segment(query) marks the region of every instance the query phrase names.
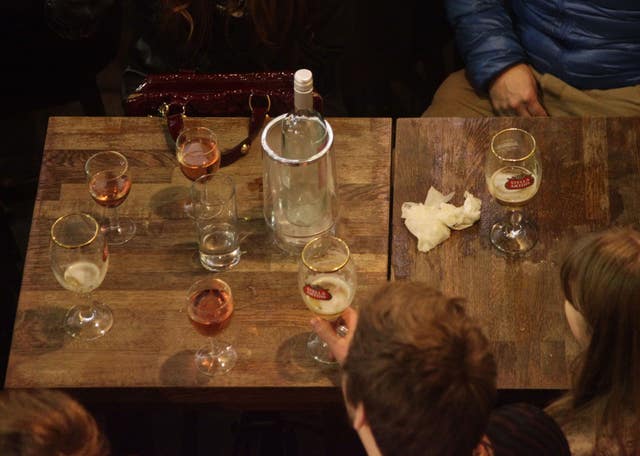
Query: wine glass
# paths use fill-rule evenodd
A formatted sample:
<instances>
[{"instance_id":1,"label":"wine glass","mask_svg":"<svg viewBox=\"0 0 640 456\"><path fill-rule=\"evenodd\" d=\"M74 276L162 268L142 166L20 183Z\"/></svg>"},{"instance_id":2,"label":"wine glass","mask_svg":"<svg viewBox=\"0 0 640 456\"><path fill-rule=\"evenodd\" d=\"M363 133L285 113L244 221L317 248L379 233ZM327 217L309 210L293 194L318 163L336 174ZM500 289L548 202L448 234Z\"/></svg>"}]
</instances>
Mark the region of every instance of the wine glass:
<instances>
[{"instance_id":1,"label":"wine glass","mask_svg":"<svg viewBox=\"0 0 640 456\"><path fill-rule=\"evenodd\" d=\"M221 154L218 145L217 137L213 131L209 128L200 126L196 127L186 128L181 131L176 140L176 157L180 166L183 175L192 181L196 181L201 176L214 173L220 168ZM193 211L193 201L187 200L184 204L184 211L188 217L194 218Z\"/></svg>"},{"instance_id":2,"label":"wine glass","mask_svg":"<svg viewBox=\"0 0 640 456\"><path fill-rule=\"evenodd\" d=\"M536 244L538 238L536 226L522 214L520 208L530 200L538 191L542 175L542 171L535 139L529 132L518 128L508 128L495 134L491 141L491 145L486 157L485 166L485 178L490 193L501 204L510 208L507 216L493 225L490 238L493 245L498 249L508 254L519 254L528 251Z\"/></svg>"},{"instance_id":3,"label":"wine glass","mask_svg":"<svg viewBox=\"0 0 640 456\"><path fill-rule=\"evenodd\" d=\"M234 302L230 287L226 282L209 276L198 280L191 285L187 294L187 314L196 331L209 338L209 343L198 349L195 355L195 362L199 371L210 376L220 373L226 373L235 365L237 358L237 353L230 343L215 341L214 337L229 325L234 309Z\"/></svg>"},{"instance_id":4,"label":"wine glass","mask_svg":"<svg viewBox=\"0 0 640 456\"><path fill-rule=\"evenodd\" d=\"M89 192L94 201L103 207L113 209L113 216L108 223L106 233L107 242L111 245L117 245L126 243L135 235L136 229L135 222L129 217L119 217L117 208L125 201L131 188L131 180L130 171L126 157L117 151L104 151L92 155L85 164L85 172L88 180Z\"/></svg>"},{"instance_id":5,"label":"wine glass","mask_svg":"<svg viewBox=\"0 0 640 456\"><path fill-rule=\"evenodd\" d=\"M220 166L221 153L218 147L217 137L210 128L202 127L193 127L182 130L176 140L176 156L184 176L193 181L206 174L210 174L218 170Z\"/></svg>"},{"instance_id":6,"label":"wine glass","mask_svg":"<svg viewBox=\"0 0 640 456\"><path fill-rule=\"evenodd\" d=\"M339 334L344 335L347 329L343 326L338 325L339 318L342 313L353 301L357 284L356 266L351 258L348 245L338 237L328 235L313 239L306 244L301 253L298 271L298 284L303 300L307 307L313 314L330 322L337 327ZM327 364L336 364L327 344L312 331L307 342L307 351L316 361Z\"/></svg>"},{"instance_id":7,"label":"wine glass","mask_svg":"<svg viewBox=\"0 0 640 456\"><path fill-rule=\"evenodd\" d=\"M101 337L112 327L113 317L111 309L107 306L92 300L90 293L102 283L108 268L108 250L106 241L99 223L90 215L82 213L73 213L58 218L53 224L51 228L50 254L52 270L59 283L66 289L76 293L83 297L87 303L74 306L66 312L63 326L66 332L73 337L85 340L91 340Z\"/></svg>"}]
</instances>

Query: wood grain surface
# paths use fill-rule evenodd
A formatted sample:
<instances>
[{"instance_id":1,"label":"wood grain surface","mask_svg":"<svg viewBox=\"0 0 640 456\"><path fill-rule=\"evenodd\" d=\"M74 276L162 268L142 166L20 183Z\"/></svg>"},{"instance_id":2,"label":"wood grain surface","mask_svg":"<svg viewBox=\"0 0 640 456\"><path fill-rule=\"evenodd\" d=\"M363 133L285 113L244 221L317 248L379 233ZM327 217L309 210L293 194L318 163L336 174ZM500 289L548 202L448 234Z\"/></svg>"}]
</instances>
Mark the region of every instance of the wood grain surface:
<instances>
[{"instance_id":1,"label":"wood grain surface","mask_svg":"<svg viewBox=\"0 0 640 456\"><path fill-rule=\"evenodd\" d=\"M640 216L640 118L536 118L532 119L504 118L464 119L398 119L394 156L391 278L422 280L450 294L467 298L469 313L479 320L484 327L498 361L498 388L563 389L569 386L570 363L579 351L564 317L563 297L559 281L559 267L566 249L581 235L613 225L637 227ZM530 252L518 257L507 257L492 247L488 236L491 226L506 210L490 197L485 182L483 164L492 134L511 126L521 127L531 132L537 140L543 168L541 186L536 196L525 207L525 213L537 222L540 240ZM469 229L453 232L448 240L427 253L418 253L416 238L405 228L400 209L403 202L423 202L430 185L444 193L455 192L453 204L462 205L464 191L468 190L483 201L481 219Z\"/></svg>"},{"instance_id":2,"label":"wood grain surface","mask_svg":"<svg viewBox=\"0 0 640 456\"><path fill-rule=\"evenodd\" d=\"M296 285L297 258L282 252L274 243L262 218L262 161L259 141L255 141L248 156L219 171L236 179L242 258L237 268L218 275L230 284L237 306L231 324L220 337L233 343L239 355L238 363L228 375L208 377L196 372L192 358L196 349L206 341L191 326L184 311L186 290L195 279L211 274L201 267L197 258L196 230L192 220L186 217L181 207L191 184L181 173L163 123L159 118L82 117L52 117L49 123L5 387L57 387L81 390L108 389L107 398L127 393L132 400L143 397L183 400L283 404L287 402L340 399L336 368L321 368L304 353L311 315L304 305ZM125 245L112 247L109 269L102 285L93 294L113 309L115 322L111 331L101 339L84 343L66 336L61 327L63 314L80 299L60 286L51 272L48 251L50 226L57 217L73 211L84 211L103 218L103 211L90 199L82 165L92 153L110 149L120 150L129 160L133 179L131 194L118 211L135 219L138 234ZM341 211L337 232L350 246L357 266L359 282L355 304L373 287L387 280L390 199L391 119L335 119L329 119L334 131ZM246 118L189 118L187 124L208 126L217 133L222 147L230 147L246 136Z\"/></svg>"}]
</instances>

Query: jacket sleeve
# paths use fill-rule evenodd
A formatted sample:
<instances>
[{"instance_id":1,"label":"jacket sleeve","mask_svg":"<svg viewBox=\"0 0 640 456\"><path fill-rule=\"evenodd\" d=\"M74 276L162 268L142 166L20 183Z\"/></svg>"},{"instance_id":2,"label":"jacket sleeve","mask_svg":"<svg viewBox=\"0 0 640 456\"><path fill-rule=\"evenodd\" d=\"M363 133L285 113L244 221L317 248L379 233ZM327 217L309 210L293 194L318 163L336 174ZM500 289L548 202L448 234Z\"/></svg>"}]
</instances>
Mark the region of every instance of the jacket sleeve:
<instances>
[{"instance_id":1,"label":"jacket sleeve","mask_svg":"<svg viewBox=\"0 0 640 456\"><path fill-rule=\"evenodd\" d=\"M466 65L467 74L472 86L482 92L486 92L490 83L497 75L510 66L526 61L527 57L514 30L511 18L502 0L446 0L447 18L455 30L457 46Z\"/></svg>"}]
</instances>

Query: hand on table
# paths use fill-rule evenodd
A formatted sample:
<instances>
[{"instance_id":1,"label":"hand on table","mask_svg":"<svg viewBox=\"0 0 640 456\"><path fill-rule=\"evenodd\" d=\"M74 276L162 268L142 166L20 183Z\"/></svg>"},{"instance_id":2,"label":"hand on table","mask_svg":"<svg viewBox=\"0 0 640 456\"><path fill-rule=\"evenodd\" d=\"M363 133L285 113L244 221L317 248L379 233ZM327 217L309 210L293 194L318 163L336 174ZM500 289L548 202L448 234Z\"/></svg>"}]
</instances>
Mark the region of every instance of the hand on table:
<instances>
[{"instance_id":1,"label":"hand on table","mask_svg":"<svg viewBox=\"0 0 640 456\"><path fill-rule=\"evenodd\" d=\"M494 109L498 115L531 117L534 116L548 116L547 112L541 104L538 95L538 90L537 83L531 70L527 64L519 64L509 68L498 76L491 85L489 89L490 98Z\"/></svg>"},{"instance_id":2,"label":"hand on table","mask_svg":"<svg viewBox=\"0 0 640 456\"><path fill-rule=\"evenodd\" d=\"M344 321L344 326L348 328L348 332L344 337L337 334L335 327L329 322L315 316L310 322L314 331L321 339L327 343L331 351L337 362L341 365L344 363L348 352L350 343L357 325L358 314L353 308L349 307L343 312L341 317Z\"/></svg>"}]
</instances>

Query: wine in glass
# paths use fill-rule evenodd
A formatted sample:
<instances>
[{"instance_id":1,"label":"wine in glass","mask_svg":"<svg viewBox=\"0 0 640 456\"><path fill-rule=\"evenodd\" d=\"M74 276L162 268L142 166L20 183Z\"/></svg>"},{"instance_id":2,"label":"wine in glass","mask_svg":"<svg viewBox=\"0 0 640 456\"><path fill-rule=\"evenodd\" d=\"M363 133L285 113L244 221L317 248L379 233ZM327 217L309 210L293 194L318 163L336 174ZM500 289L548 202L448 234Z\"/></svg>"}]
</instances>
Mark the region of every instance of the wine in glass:
<instances>
[{"instance_id":1,"label":"wine in glass","mask_svg":"<svg viewBox=\"0 0 640 456\"><path fill-rule=\"evenodd\" d=\"M84 298L84 304L74 306L66 313L63 325L66 332L73 337L85 340L91 340L103 336L111 327L113 323L113 317L110 308L105 305L92 300L90 293L102 283L108 268L108 250L106 241L99 223L90 215L82 213L73 213L59 218L53 223L50 233L50 255L52 271L60 284L66 289L76 293Z\"/></svg>"},{"instance_id":2,"label":"wine in glass","mask_svg":"<svg viewBox=\"0 0 640 456\"><path fill-rule=\"evenodd\" d=\"M298 284L304 303L313 314L330 322L336 326L339 334L344 334L346 328L338 325L339 318L343 311L352 303L355 293L357 282L357 278L355 265L351 258L349 248L343 240L337 237L327 235L313 239L306 244L301 253L298 271ZM329 364L336 363L326 343L312 331L307 342L307 351L318 362Z\"/></svg>"},{"instance_id":3,"label":"wine in glass","mask_svg":"<svg viewBox=\"0 0 640 456\"><path fill-rule=\"evenodd\" d=\"M209 376L227 372L235 365L237 358L237 353L230 343L215 340L214 337L224 330L229 325L234 309L234 302L230 287L226 282L209 276L193 283L187 292L187 313L190 321L198 333L209 338L209 343L198 349L195 355L195 362L199 371Z\"/></svg>"},{"instance_id":4,"label":"wine in glass","mask_svg":"<svg viewBox=\"0 0 640 456\"><path fill-rule=\"evenodd\" d=\"M535 139L529 132L518 128L509 128L499 132L493 136L485 163L485 178L490 194L501 204L510 208L507 216L493 225L491 232L491 242L498 249L508 254L519 254L528 251L536 244L538 238L536 226L522 214L520 207L527 203L538 191L542 175L542 171Z\"/></svg>"},{"instance_id":5,"label":"wine in glass","mask_svg":"<svg viewBox=\"0 0 640 456\"><path fill-rule=\"evenodd\" d=\"M136 231L136 224L131 218L118 216L118 207L126 200L131 188L131 178L130 169L126 157L117 151L104 151L92 155L85 164L85 172L88 180L89 192L94 201L105 208L112 210L113 216L109 220L106 232L107 242L112 245L124 244L134 236Z\"/></svg>"},{"instance_id":6,"label":"wine in glass","mask_svg":"<svg viewBox=\"0 0 640 456\"><path fill-rule=\"evenodd\" d=\"M176 140L176 156L182 171L185 176L192 181L203 175L212 173L218 170L220 165L221 154L219 150L216 136L209 128L203 127L193 127L182 130Z\"/></svg>"}]
</instances>

